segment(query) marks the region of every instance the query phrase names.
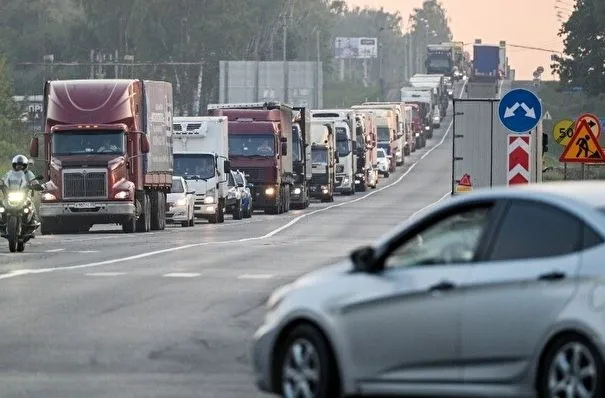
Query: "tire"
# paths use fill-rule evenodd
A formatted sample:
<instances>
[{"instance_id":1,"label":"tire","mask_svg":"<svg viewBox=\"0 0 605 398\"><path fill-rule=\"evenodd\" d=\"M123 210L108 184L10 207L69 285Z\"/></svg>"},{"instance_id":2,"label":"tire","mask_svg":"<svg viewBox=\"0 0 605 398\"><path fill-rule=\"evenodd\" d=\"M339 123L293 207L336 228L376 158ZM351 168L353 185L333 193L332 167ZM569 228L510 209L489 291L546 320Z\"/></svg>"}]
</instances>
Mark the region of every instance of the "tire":
<instances>
[{"instance_id":1,"label":"tire","mask_svg":"<svg viewBox=\"0 0 605 398\"><path fill-rule=\"evenodd\" d=\"M25 247L25 243L23 242L18 242L17 244L16 251L19 252L24 252Z\"/></svg>"},{"instance_id":2,"label":"tire","mask_svg":"<svg viewBox=\"0 0 605 398\"><path fill-rule=\"evenodd\" d=\"M137 223L137 232L149 232L151 227L151 208L149 195L147 193L143 193L141 204L142 210L142 215L138 218Z\"/></svg>"},{"instance_id":3,"label":"tire","mask_svg":"<svg viewBox=\"0 0 605 398\"><path fill-rule=\"evenodd\" d=\"M193 209L191 212L191 218L189 220L189 225L190 227L194 227L195 225L195 217Z\"/></svg>"},{"instance_id":4,"label":"tire","mask_svg":"<svg viewBox=\"0 0 605 398\"><path fill-rule=\"evenodd\" d=\"M391 175L390 174L389 172L385 172L384 175L385 178L387 178Z\"/></svg>"},{"instance_id":5,"label":"tire","mask_svg":"<svg viewBox=\"0 0 605 398\"><path fill-rule=\"evenodd\" d=\"M53 230L54 224L51 220L47 219L41 219L40 232L41 235L48 235L53 233L54 229Z\"/></svg>"},{"instance_id":6,"label":"tire","mask_svg":"<svg viewBox=\"0 0 605 398\"><path fill-rule=\"evenodd\" d=\"M149 193L150 201L150 211L151 215L150 220L150 230L164 230L166 225L166 219L165 198L164 193L160 191L153 191Z\"/></svg>"},{"instance_id":7,"label":"tire","mask_svg":"<svg viewBox=\"0 0 605 398\"><path fill-rule=\"evenodd\" d=\"M18 240L19 234L19 222L17 218L13 216L10 216L7 222L6 230L7 232L7 238L9 245L9 251L13 253L17 251Z\"/></svg>"},{"instance_id":8,"label":"tire","mask_svg":"<svg viewBox=\"0 0 605 398\"><path fill-rule=\"evenodd\" d=\"M287 396L286 391L297 385L293 378L306 383L315 398L335 398L340 396L340 382L336 364L328 344L326 340L318 330L310 325L303 324L294 328L285 339L283 346L278 347L275 362L276 388L283 396ZM317 377L317 383L305 378L305 373L316 373ZM301 347L303 360L296 361L294 351Z\"/></svg>"},{"instance_id":9,"label":"tire","mask_svg":"<svg viewBox=\"0 0 605 398\"><path fill-rule=\"evenodd\" d=\"M241 200L239 200L234 207L232 216L233 220L241 220L243 217L243 211L242 204Z\"/></svg>"},{"instance_id":10,"label":"tire","mask_svg":"<svg viewBox=\"0 0 605 398\"><path fill-rule=\"evenodd\" d=\"M586 369L591 365L594 369L593 374L587 374L579 381L589 393L593 393L588 397L599 398L605 396L605 380L602 376L605 369L605 365L599 353L587 339L576 335L562 336L550 347L540 367L537 385L538 395L541 398L549 398L564 393L566 388L575 379L564 381L565 373L559 368L557 359L562 355L564 359L570 366L571 371L577 375L581 370ZM555 388L559 388L559 393L557 394L556 390L552 391L549 387L551 376L557 381ZM580 354L581 360L577 362L569 357L575 354L576 348ZM573 377L573 373L567 375Z\"/></svg>"},{"instance_id":11,"label":"tire","mask_svg":"<svg viewBox=\"0 0 605 398\"><path fill-rule=\"evenodd\" d=\"M218 223L224 223L225 219L224 217L225 215L224 208L225 210L225 199L219 199L218 202L218 217L217 219Z\"/></svg>"},{"instance_id":12,"label":"tire","mask_svg":"<svg viewBox=\"0 0 605 398\"><path fill-rule=\"evenodd\" d=\"M124 222L121 224L122 228L123 233L134 233L136 230L137 222L136 217L133 217L128 220Z\"/></svg>"}]
</instances>

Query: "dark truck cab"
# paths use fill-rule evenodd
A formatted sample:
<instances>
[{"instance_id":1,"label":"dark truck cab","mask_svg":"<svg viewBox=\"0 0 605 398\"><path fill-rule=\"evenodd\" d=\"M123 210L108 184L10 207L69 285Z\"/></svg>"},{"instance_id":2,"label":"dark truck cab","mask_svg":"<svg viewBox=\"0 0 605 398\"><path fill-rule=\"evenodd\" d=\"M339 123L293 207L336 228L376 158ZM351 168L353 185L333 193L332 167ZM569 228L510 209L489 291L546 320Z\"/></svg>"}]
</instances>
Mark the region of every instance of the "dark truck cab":
<instances>
[{"instance_id":1,"label":"dark truck cab","mask_svg":"<svg viewBox=\"0 0 605 398\"><path fill-rule=\"evenodd\" d=\"M48 81L44 90L45 127L41 149L38 136L33 138L30 145L30 155L36 159L42 153L45 180L52 182L42 194L40 207L41 233L87 231L95 224L121 224L124 232L144 232L164 229L166 222L166 195L172 187L172 88L171 83L136 80L90 80Z\"/></svg>"},{"instance_id":2,"label":"dark truck cab","mask_svg":"<svg viewBox=\"0 0 605 398\"><path fill-rule=\"evenodd\" d=\"M293 166L293 176L294 182L291 189L291 208L302 209L309 207L310 202L310 193L309 188L312 177L312 167L310 138L311 136L310 127L311 119L310 114L305 107L293 107L296 113L293 123L293 130L292 134L293 146L292 156Z\"/></svg>"},{"instance_id":3,"label":"dark truck cab","mask_svg":"<svg viewBox=\"0 0 605 398\"><path fill-rule=\"evenodd\" d=\"M216 104L208 104L208 112L210 116L224 116L228 117L229 155L232 169L238 169L244 172L248 182L252 184L251 191L254 209L264 210L268 214L278 214L289 211L291 188L294 182L293 173L292 150L292 123L294 116L294 109L278 102L267 102L265 103Z\"/></svg>"}]
</instances>

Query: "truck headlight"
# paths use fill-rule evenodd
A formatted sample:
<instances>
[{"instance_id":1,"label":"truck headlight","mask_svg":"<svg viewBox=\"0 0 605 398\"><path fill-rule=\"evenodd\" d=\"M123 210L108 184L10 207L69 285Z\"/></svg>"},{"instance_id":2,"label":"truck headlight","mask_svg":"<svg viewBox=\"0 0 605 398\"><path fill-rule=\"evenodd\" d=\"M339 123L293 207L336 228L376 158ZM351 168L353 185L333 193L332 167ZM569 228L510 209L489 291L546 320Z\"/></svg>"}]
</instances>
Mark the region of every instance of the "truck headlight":
<instances>
[{"instance_id":1,"label":"truck headlight","mask_svg":"<svg viewBox=\"0 0 605 398\"><path fill-rule=\"evenodd\" d=\"M430 126L425 126L425 130L428 131L430 130Z\"/></svg>"},{"instance_id":2,"label":"truck headlight","mask_svg":"<svg viewBox=\"0 0 605 398\"><path fill-rule=\"evenodd\" d=\"M272 187L270 187L265 189L265 195L271 196L275 194L275 189Z\"/></svg>"},{"instance_id":3,"label":"truck headlight","mask_svg":"<svg viewBox=\"0 0 605 398\"><path fill-rule=\"evenodd\" d=\"M294 189L293 193L296 195L297 195L301 194L302 190L301 192L301 188L298 188L298 187Z\"/></svg>"},{"instance_id":4,"label":"truck headlight","mask_svg":"<svg viewBox=\"0 0 605 398\"><path fill-rule=\"evenodd\" d=\"M212 196L206 196L204 199L204 204L213 204L214 202L214 197Z\"/></svg>"},{"instance_id":5,"label":"truck headlight","mask_svg":"<svg viewBox=\"0 0 605 398\"><path fill-rule=\"evenodd\" d=\"M114 196L115 199L127 199L129 196L129 192L127 191L121 191L117 193Z\"/></svg>"},{"instance_id":6,"label":"truck headlight","mask_svg":"<svg viewBox=\"0 0 605 398\"><path fill-rule=\"evenodd\" d=\"M42 200L45 201L49 201L56 200L56 196L50 193L43 193L41 196Z\"/></svg>"},{"instance_id":7,"label":"truck headlight","mask_svg":"<svg viewBox=\"0 0 605 398\"><path fill-rule=\"evenodd\" d=\"M9 192L7 198L9 204L14 205L21 203L25 198L25 194L26 193L18 191L20 192Z\"/></svg>"},{"instance_id":8,"label":"truck headlight","mask_svg":"<svg viewBox=\"0 0 605 398\"><path fill-rule=\"evenodd\" d=\"M183 206L187 205L187 200L186 198L182 198L178 200L177 200L175 204L177 205L175 206Z\"/></svg>"}]
</instances>

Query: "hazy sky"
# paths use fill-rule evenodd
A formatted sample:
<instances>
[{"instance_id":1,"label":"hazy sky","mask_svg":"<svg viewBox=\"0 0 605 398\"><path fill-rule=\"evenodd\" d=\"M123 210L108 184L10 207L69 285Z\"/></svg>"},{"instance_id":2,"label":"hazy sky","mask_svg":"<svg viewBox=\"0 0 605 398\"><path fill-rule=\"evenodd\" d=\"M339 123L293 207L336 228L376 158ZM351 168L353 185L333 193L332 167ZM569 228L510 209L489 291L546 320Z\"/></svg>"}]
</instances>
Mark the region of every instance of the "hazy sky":
<instances>
[{"instance_id":1,"label":"hazy sky","mask_svg":"<svg viewBox=\"0 0 605 398\"><path fill-rule=\"evenodd\" d=\"M455 40L471 44L475 38L482 38L484 43L498 44L500 40L505 40L509 43L561 51L563 46L561 38L556 35L560 27L554 7L556 0L509 0L505 1L487 0L440 0L451 19L450 25ZM516 69L516 80L530 80L536 67L541 66L545 67L544 80L551 79L550 68L550 53L507 47L510 67ZM350 6L370 6L378 8L383 7L389 11L399 11L404 17L405 24L414 7L421 7L423 0L346 0ZM464 48L472 54L472 47L468 46Z\"/></svg>"}]
</instances>

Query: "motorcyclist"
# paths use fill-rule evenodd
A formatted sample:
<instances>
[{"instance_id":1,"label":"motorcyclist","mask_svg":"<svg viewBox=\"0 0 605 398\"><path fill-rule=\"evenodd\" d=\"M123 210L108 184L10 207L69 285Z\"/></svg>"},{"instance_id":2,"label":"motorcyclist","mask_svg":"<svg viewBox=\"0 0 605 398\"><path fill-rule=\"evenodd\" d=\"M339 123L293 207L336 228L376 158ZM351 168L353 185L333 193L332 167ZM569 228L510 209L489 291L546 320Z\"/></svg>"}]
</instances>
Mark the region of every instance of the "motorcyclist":
<instances>
[{"instance_id":1,"label":"motorcyclist","mask_svg":"<svg viewBox=\"0 0 605 398\"><path fill-rule=\"evenodd\" d=\"M31 183L32 181L36 181L36 177L34 173L30 170L28 170L29 162L28 158L23 155L16 155L12 160L12 168L13 170L6 173L5 178L9 178L12 173L17 172L23 172L28 183ZM32 224L36 225L40 225L36 211L34 211L32 218Z\"/></svg>"}]
</instances>

